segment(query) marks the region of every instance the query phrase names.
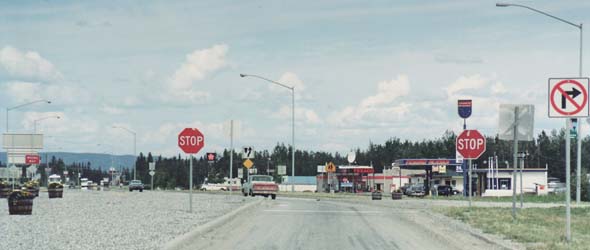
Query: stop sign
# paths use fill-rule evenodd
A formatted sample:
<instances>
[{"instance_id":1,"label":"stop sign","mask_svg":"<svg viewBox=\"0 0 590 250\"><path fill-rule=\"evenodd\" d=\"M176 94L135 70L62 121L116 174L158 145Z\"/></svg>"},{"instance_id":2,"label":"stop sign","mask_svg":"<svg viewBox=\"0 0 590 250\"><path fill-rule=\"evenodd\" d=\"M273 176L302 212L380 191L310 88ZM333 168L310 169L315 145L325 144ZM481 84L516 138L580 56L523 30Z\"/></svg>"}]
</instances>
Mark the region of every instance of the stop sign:
<instances>
[{"instance_id":1,"label":"stop sign","mask_svg":"<svg viewBox=\"0 0 590 250\"><path fill-rule=\"evenodd\" d=\"M476 159L480 157L484 153L486 149L486 139L479 131L475 130L465 130L456 138L456 150L466 159Z\"/></svg>"},{"instance_id":2,"label":"stop sign","mask_svg":"<svg viewBox=\"0 0 590 250\"><path fill-rule=\"evenodd\" d=\"M178 145L185 153L190 154L195 154L199 152L204 146L204 137L202 133L196 128L185 128L178 136Z\"/></svg>"}]
</instances>

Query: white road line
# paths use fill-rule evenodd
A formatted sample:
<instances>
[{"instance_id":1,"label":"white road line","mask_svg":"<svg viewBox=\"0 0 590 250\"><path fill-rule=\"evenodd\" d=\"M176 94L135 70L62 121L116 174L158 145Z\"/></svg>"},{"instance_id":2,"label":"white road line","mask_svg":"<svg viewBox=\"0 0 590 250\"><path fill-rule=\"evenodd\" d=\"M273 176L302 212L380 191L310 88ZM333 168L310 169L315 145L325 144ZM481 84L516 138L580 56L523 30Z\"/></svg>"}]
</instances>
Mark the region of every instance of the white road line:
<instances>
[{"instance_id":1,"label":"white road line","mask_svg":"<svg viewBox=\"0 0 590 250\"><path fill-rule=\"evenodd\" d=\"M337 210L327 210L329 211L321 210L286 210L273 209L269 210L263 210L263 212L271 212L282 213L280 212L289 213L327 213L331 214L336 213L357 214L355 213L364 214L380 214L383 212L377 211L357 211Z\"/></svg>"}]
</instances>

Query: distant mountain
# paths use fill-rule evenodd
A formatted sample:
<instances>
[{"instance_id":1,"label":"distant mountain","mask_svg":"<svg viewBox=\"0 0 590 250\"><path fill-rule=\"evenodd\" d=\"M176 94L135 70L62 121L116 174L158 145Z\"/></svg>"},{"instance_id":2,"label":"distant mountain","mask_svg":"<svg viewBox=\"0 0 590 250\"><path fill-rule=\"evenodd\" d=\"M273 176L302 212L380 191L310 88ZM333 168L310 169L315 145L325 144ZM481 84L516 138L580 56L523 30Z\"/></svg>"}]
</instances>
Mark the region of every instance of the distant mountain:
<instances>
[{"instance_id":1,"label":"distant mountain","mask_svg":"<svg viewBox=\"0 0 590 250\"><path fill-rule=\"evenodd\" d=\"M56 159L61 158L66 164L79 163L85 163L90 162L93 169L96 169L100 167L104 170L108 169L111 166L111 161L116 168L121 167L119 166L130 168L134 165L135 157L131 155L113 155L112 161L111 160L111 155L107 154L91 153L80 153L58 152L42 152L40 154L42 163L45 163L47 157L49 161L54 155ZM0 152L0 160L4 166L6 162L6 152Z\"/></svg>"}]
</instances>

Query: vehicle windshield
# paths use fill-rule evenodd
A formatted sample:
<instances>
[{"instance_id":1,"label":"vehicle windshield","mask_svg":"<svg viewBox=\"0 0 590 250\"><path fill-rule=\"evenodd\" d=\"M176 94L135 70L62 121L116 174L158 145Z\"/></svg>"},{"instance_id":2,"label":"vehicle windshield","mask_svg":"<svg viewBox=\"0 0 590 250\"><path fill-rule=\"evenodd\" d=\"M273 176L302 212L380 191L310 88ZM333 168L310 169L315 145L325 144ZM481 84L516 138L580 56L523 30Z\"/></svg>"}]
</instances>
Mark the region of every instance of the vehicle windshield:
<instances>
[{"instance_id":1,"label":"vehicle windshield","mask_svg":"<svg viewBox=\"0 0 590 250\"><path fill-rule=\"evenodd\" d=\"M262 181L269 182L273 180L272 177L268 176L254 176L253 178L252 176L252 181Z\"/></svg>"},{"instance_id":2,"label":"vehicle windshield","mask_svg":"<svg viewBox=\"0 0 590 250\"><path fill-rule=\"evenodd\" d=\"M142 182L138 180L134 180L129 183L133 184L142 184Z\"/></svg>"}]
</instances>

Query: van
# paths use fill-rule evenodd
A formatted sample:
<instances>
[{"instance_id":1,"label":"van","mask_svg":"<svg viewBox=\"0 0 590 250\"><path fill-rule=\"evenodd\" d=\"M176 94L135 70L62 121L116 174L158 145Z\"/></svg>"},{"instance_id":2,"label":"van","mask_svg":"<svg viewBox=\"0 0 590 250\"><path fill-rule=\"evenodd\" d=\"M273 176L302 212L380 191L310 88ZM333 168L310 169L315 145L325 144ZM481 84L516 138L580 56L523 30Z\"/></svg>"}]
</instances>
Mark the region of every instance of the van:
<instances>
[{"instance_id":1,"label":"van","mask_svg":"<svg viewBox=\"0 0 590 250\"><path fill-rule=\"evenodd\" d=\"M89 184L88 178L81 178L80 180L81 190L89 190L89 186L88 182Z\"/></svg>"}]
</instances>

